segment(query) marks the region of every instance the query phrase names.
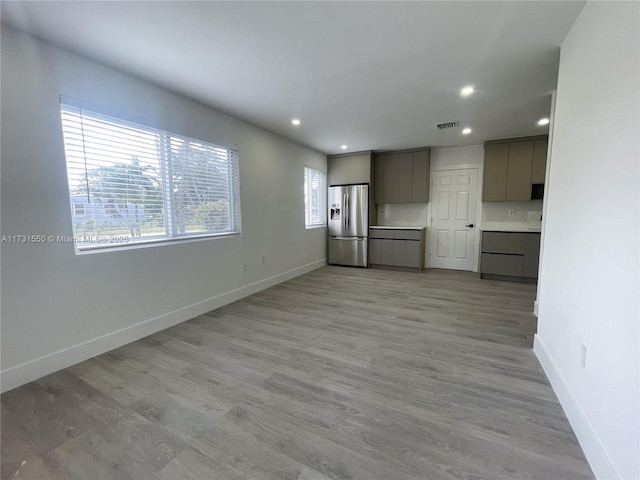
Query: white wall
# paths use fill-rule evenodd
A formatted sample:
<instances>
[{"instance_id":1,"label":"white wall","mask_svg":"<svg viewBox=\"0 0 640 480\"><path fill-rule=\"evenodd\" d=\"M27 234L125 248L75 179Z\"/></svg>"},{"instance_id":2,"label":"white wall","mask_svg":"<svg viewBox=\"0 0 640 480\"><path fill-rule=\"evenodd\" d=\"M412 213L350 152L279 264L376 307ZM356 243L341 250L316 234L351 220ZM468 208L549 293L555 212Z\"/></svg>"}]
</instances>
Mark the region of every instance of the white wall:
<instances>
[{"instance_id":1,"label":"white wall","mask_svg":"<svg viewBox=\"0 0 640 480\"><path fill-rule=\"evenodd\" d=\"M325 264L326 250L326 228L304 230L303 169L305 164L326 171L326 156L175 94L102 65L35 40L3 25L1 46L2 180L2 235L33 234L72 235L58 98L61 93L108 108L115 112L197 138L234 144L239 147L242 215L242 236L147 248L76 256L72 244L2 244L2 385L3 391L189 318L286 279ZM241 272L241 261L248 261L248 271ZM266 255L266 265L260 265L260 255Z\"/></svg>"},{"instance_id":2,"label":"white wall","mask_svg":"<svg viewBox=\"0 0 640 480\"><path fill-rule=\"evenodd\" d=\"M587 4L562 45L557 93L545 223L544 255L541 266L538 331L534 348L569 418L597 478L640 479L640 392L639 227L640 91L639 76L640 4L633 2L594 2ZM587 347L586 368L581 367L581 345Z\"/></svg>"}]
</instances>

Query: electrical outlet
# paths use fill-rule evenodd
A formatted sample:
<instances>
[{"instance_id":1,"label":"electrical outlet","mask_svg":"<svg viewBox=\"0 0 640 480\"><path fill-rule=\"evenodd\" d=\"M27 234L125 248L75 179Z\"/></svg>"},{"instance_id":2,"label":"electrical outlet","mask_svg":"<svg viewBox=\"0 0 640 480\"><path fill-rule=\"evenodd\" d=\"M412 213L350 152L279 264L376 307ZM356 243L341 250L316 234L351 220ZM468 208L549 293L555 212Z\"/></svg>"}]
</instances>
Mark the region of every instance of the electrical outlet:
<instances>
[{"instance_id":1,"label":"electrical outlet","mask_svg":"<svg viewBox=\"0 0 640 480\"><path fill-rule=\"evenodd\" d=\"M261 264L265 265L264 264L266 263L266 259L265 255L262 255L261 258Z\"/></svg>"},{"instance_id":2,"label":"electrical outlet","mask_svg":"<svg viewBox=\"0 0 640 480\"><path fill-rule=\"evenodd\" d=\"M585 344L581 344L581 354L580 363L582 368L586 370L587 362L587 348Z\"/></svg>"},{"instance_id":3,"label":"electrical outlet","mask_svg":"<svg viewBox=\"0 0 640 480\"><path fill-rule=\"evenodd\" d=\"M510 217L514 217L515 215L515 209L509 209L508 212L508 216Z\"/></svg>"},{"instance_id":4,"label":"electrical outlet","mask_svg":"<svg viewBox=\"0 0 640 480\"><path fill-rule=\"evenodd\" d=\"M242 271L247 271L247 263L246 261L242 261L241 265L242 269Z\"/></svg>"}]
</instances>

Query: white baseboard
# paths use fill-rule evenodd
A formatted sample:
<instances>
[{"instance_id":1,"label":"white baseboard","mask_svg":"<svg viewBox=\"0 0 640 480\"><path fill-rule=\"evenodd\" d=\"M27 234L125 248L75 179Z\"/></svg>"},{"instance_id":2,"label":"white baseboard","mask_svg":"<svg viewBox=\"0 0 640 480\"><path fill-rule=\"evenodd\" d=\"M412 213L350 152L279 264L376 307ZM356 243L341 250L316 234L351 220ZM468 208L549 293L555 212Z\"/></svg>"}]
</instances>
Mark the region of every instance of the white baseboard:
<instances>
[{"instance_id":1,"label":"white baseboard","mask_svg":"<svg viewBox=\"0 0 640 480\"><path fill-rule=\"evenodd\" d=\"M534 307L533 312L536 317L538 317L539 307L538 300L534 301Z\"/></svg>"},{"instance_id":2,"label":"white baseboard","mask_svg":"<svg viewBox=\"0 0 640 480\"><path fill-rule=\"evenodd\" d=\"M538 335L535 335L533 349L575 433L583 452L597 479L603 480L621 479L598 437L589 420L564 377Z\"/></svg>"},{"instance_id":3,"label":"white baseboard","mask_svg":"<svg viewBox=\"0 0 640 480\"><path fill-rule=\"evenodd\" d=\"M258 292L326 265L326 258L276 275L242 287L181 308L84 342L8 368L0 372L0 391L5 392L12 389L47 375L147 336L198 316Z\"/></svg>"}]
</instances>

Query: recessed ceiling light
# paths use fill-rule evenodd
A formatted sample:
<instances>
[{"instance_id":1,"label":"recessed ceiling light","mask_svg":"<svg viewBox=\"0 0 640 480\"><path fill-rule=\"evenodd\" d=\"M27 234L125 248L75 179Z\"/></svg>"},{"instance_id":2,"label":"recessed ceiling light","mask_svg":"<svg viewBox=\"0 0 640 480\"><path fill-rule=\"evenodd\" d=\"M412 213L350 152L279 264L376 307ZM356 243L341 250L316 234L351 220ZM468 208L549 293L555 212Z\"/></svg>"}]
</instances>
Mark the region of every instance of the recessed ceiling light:
<instances>
[{"instance_id":1,"label":"recessed ceiling light","mask_svg":"<svg viewBox=\"0 0 640 480\"><path fill-rule=\"evenodd\" d=\"M347 149L347 145L341 145L341 149L346 150Z\"/></svg>"},{"instance_id":2,"label":"recessed ceiling light","mask_svg":"<svg viewBox=\"0 0 640 480\"><path fill-rule=\"evenodd\" d=\"M469 127L462 129L462 134L467 135L471 133L472 132L471 128L467 128Z\"/></svg>"},{"instance_id":3,"label":"recessed ceiling light","mask_svg":"<svg viewBox=\"0 0 640 480\"><path fill-rule=\"evenodd\" d=\"M466 86L460 90L460 95L465 97L471 95L474 91L474 87L469 85L470 86Z\"/></svg>"},{"instance_id":4,"label":"recessed ceiling light","mask_svg":"<svg viewBox=\"0 0 640 480\"><path fill-rule=\"evenodd\" d=\"M542 118L536 123L541 126L548 125L550 121L548 118Z\"/></svg>"},{"instance_id":5,"label":"recessed ceiling light","mask_svg":"<svg viewBox=\"0 0 640 480\"><path fill-rule=\"evenodd\" d=\"M302 123L301 122L299 119L295 118L294 119L293 118L291 122L294 126L298 126Z\"/></svg>"}]
</instances>

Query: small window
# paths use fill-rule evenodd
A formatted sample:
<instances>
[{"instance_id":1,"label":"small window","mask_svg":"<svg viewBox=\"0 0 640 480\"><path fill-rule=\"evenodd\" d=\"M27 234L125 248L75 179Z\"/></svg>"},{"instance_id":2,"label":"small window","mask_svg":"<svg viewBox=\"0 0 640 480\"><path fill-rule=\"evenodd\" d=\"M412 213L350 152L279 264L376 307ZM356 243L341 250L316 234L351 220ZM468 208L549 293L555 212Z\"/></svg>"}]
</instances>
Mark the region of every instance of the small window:
<instances>
[{"instance_id":1,"label":"small window","mask_svg":"<svg viewBox=\"0 0 640 480\"><path fill-rule=\"evenodd\" d=\"M239 167L236 149L133 123L63 103L61 113L75 242L77 251L225 235L240 233Z\"/></svg>"},{"instance_id":2,"label":"small window","mask_svg":"<svg viewBox=\"0 0 640 480\"><path fill-rule=\"evenodd\" d=\"M327 191L326 182L326 173L308 167L304 167L304 190L305 212L305 224L306 228L312 228L326 225L326 195Z\"/></svg>"}]
</instances>

